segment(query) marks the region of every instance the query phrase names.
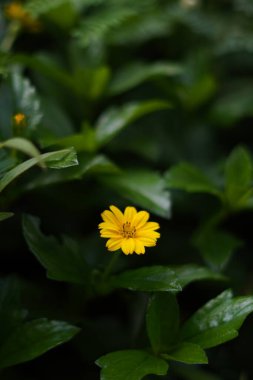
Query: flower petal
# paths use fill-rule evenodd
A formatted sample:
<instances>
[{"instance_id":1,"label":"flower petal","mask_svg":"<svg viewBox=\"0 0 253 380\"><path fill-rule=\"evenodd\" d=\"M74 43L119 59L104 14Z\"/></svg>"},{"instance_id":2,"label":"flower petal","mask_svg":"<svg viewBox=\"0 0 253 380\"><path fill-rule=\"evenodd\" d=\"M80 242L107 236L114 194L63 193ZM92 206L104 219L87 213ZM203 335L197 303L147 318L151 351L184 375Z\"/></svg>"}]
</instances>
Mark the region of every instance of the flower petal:
<instances>
[{"instance_id":1,"label":"flower petal","mask_svg":"<svg viewBox=\"0 0 253 380\"><path fill-rule=\"evenodd\" d=\"M124 254L129 255L127 254L132 254L134 252L135 246L135 242L133 238L128 238L130 239L123 239L121 244L121 248Z\"/></svg>"},{"instance_id":2,"label":"flower petal","mask_svg":"<svg viewBox=\"0 0 253 380\"><path fill-rule=\"evenodd\" d=\"M101 222L98 227L100 228L98 229L106 229L111 230L120 231L119 226L108 222Z\"/></svg>"},{"instance_id":3,"label":"flower petal","mask_svg":"<svg viewBox=\"0 0 253 380\"><path fill-rule=\"evenodd\" d=\"M112 225L120 226L120 224L118 220L114 214L110 211L109 210L105 210L101 215L103 220L105 221L103 222L114 224Z\"/></svg>"},{"instance_id":4,"label":"flower petal","mask_svg":"<svg viewBox=\"0 0 253 380\"><path fill-rule=\"evenodd\" d=\"M143 254L145 253L145 249L144 245L141 240L137 239L135 239L135 250L136 254Z\"/></svg>"},{"instance_id":5,"label":"flower petal","mask_svg":"<svg viewBox=\"0 0 253 380\"><path fill-rule=\"evenodd\" d=\"M142 230L156 230L160 228L160 225L156 222L147 222L142 228Z\"/></svg>"},{"instance_id":6,"label":"flower petal","mask_svg":"<svg viewBox=\"0 0 253 380\"><path fill-rule=\"evenodd\" d=\"M160 237L160 233L156 231L150 230L143 230L141 229L136 232L136 238L145 238L156 239Z\"/></svg>"},{"instance_id":7,"label":"flower petal","mask_svg":"<svg viewBox=\"0 0 253 380\"><path fill-rule=\"evenodd\" d=\"M145 245L143 246L151 247L156 245L156 239L149 238L143 237L143 238L141 237L137 240L139 240Z\"/></svg>"},{"instance_id":8,"label":"flower petal","mask_svg":"<svg viewBox=\"0 0 253 380\"><path fill-rule=\"evenodd\" d=\"M128 222L132 223L134 217L137 213L137 211L134 207L130 206L129 206L125 208L124 215L124 222Z\"/></svg>"},{"instance_id":9,"label":"flower petal","mask_svg":"<svg viewBox=\"0 0 253 380\"><path fill-rule=\"evenodd\" d=\"M123 214L116 206L112 205L111 204L110 208L113 213L118 221L121 225L123 224L123 220L124 218Z\"/></svg>"},{"instance_id":10,"label":"flower petal","mask_svg":"<svg viewBox=\"0 0 253 380\"><path fill-rule=\"evenodd\" d=\"M141 211L137 213L134 218L133 221L132 226L133 224L136 228L136 229L140 228L146 224L150 216L148 212L144 211Z\"/></svg>"},{"instance_id":11,"label":"flower petal","mask_svg":"<svg viewBox=\"0 0 253 380\"><path fill-rule=\"evenodd\" d=\"M109 251L115 251L121 248L122 238L118 239L109 239L106 244L107 247Z\"/></svg>"}]
</instances>

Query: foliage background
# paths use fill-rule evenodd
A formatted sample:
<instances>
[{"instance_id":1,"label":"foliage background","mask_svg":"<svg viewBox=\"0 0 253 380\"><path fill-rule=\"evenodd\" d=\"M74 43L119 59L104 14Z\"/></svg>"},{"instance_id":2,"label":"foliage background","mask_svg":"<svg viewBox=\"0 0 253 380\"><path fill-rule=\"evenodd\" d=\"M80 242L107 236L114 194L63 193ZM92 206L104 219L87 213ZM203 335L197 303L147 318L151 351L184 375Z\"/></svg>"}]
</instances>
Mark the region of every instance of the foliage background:
<instances>
[{"instance_id":1,"label":"foliage background","mask_svg":"<svg viewBox=\"0 0 253 380\"><path fill-rule=\"evenodd\" d=\"M199 1L127 0L64 0L50 1L28 0L23 5L42 23L37 33L23 25L15 33L10 27L16 22L7 18L4 10L9 1L1 2L1 39L0 133L2 142L16 136L27 138L42 152L72 147L76 149L79 165L60 170L33 168L11 184L0 196L1 211L12 211L16 215L1 223L1 246L0 265L2 278L13 274L17 279L23 306L29 310L29 319L46 318L65 321L82 329L75 338L40 357L4 370L1 374L2 380L29 379L99 379L99 369L94 362L102 355L120 349L145 347L147 340L143 322L147 298L145 293L132 293L126 290L117 290L109 294L91 294L90 285L55 281L46 277L46 271L29 249L22 231L22 214L29 214L40 217L43 233L57 236L68 235L77 242L81 253L92 268L103 270L112 256L106 250L97 230L101 212L111 204L124 208L128 203L149 210L161 225L161 238L158 245L143 256L120 257L115 271L145 266L195 263L208 266L216 272L225 274L228 281L207 281L190 284L178 297L183 321L199 307L229 286L238 295L251 295L253 290L252 273L252 170L251 166L253 99L252 87L253 61L253 8L250 0ZM208 351L209 365L185 367L174 363L164 379L227 380L250 380L253 375L251 352L253 318L249 315L238 338ZM25 159L23 153L3 149L1 155L0 171L5 172ZM27 125L19 131L14 127L12 117L17 111L27 115ZM220 235L206 237L204 228L210 227L210 220ZM192 167L178 169L181 162L198 167L201 171L196 173ZM218 215L218 221L211 220L213 215ZM13 44L7 45L13 35ZM160 378L150 375L149 379Z\"/></svg>"}]
</instances>

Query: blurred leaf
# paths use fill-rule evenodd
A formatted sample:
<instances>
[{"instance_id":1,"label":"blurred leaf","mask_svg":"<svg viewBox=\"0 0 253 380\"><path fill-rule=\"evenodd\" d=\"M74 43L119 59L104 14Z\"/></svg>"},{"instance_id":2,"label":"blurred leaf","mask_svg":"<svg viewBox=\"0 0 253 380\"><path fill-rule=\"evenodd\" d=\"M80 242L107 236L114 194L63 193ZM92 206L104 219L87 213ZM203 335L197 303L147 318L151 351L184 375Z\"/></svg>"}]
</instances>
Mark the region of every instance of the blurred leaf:
<instances>
[{"instance_id":1,"label":"blurred leaf","mask_svg":"<svg viewBox=\"0 0 253 380\"><path fill-rule=\"evenodd\" d=\"M152 64L148 64L137 62L138 63L129 64L118 71L113 77L108 89L109 94L116 95L128 90L140 84L145 81L149 80L158 76L164 76L168 77L177 75L182 72L182 67L178 64L163 62L157 62Z\"/></svg>"},{"instance_id":2,"label":"blurred leaf","mask_svg":"<svg viewBox=\"0 0 253 380\"><path fill-rule=\"evenodd\" d=\"M40 162L45 162L49 168L59 169L68 167L73 166L78 164L75 151L71 148L62 150L43 154L37 158L33 158L22 163L15 167L4 175L0 180L0 192L11 182L17 177L21 174Z\"/></svg>"},{"instance_id":3,"label":"blurred leaf","mask_svg":"<svg viewBox=\"0 0 253 380\"><path fill-rule=\"evenodd\" d=\"M19 69L15 69L13 72L11 77L12 85L15 97L16 109L16 113L21 112L27 117L27 121L28 129L33 129L40 123L42 116L40 106L40 104L35 87L31 83L29 79L23 77Z\"/></svg>"},{"instance_id":4,"label":"blurred leaf","mask_svg":"<svg viewBox=\"0 0 253 380\"><path fill-rule=\"evenodd\" d=\"M25 5L25 9L34 16L39 16L43 14L47 13L53 9L65 4L69 2L69 0L53 0L55 1L47 0L28 0Z\"/></svg>"},{"instance_id":5,"label":"blurred leaf","mask_svg":"<svg viewBox=\"0 0 253 380\"><path fill-rule=\"evenodd\" d=\"M179 282L175 274L175 272L168 267L162 266L154 266L150 267L144 267L137 269L129 270L122 273L112 278L112 285L116 287L125 288L132 290L148 292L159 291L172 292L172 293L176 292L181 291L181 287Z\"/></svg>"},{"instance_id":6,"label":"blurred leaf","mask_svg":"<svg viewBox=\"0 0 253 380\"><path fill-rule=\"evenodd\" d=\"M199 345L203 348L208 348L213 347L235 338L238 334L237 329L238 331L248 314L250 314L253 310L253 297L249 296L233 298L231 291L227 290L215 298L210 301L201 308L188 320L184 324L181 331L182 339Z\"/></svg>"},{"instance_id":7,"label":"blurred leaf","mask_svg":"<svg viewBox=\"0 0 253 380\"><path fill-rule=\"evenodd\" d=\"M243 242L232 235L228 233L221 231L208 230L202 232L194 239L194 243L199 250L202 256L206 261L212 267L216 270L221 270L225 267L229 260L232 254L237 248L241 246Z\"/></svg>"},{"instance_id":8,"label":"blurred leaf","mask_svg":"<svg viewBox=\"0 0 253 380\"><path fill-rule=\"evenodd\" d=\"M20 285L15 277L8 277L0 280L0 345L12 330L18 326L23 320L26 315L26 311L21 308L20 301Z\"/></svg>"},{"instance_id":9,"label":"blurred leaf","mask_svg":"<svg viewBox=\"0 0 253 380\"><path fill-rule=\"evenodd\" d=\"M207 280L222 280L226 279L220 274L214 272L207 268L199 266L195 264L186 264L188 265L172 266L171 268L175 273L181 286L183 288L192 282L196 281Z\"/></svg>"},{"instance_id":10,"label":"blurred leaf","mask_svg":"<svg viewBox=\"0 0 253 380\"><path fill-rule=\"evenodd\" d=\"M165 190L165 183L158 173L149 171L143 171L137 170L135 171L127 171L114 175L100 177L101 181L109 187L120 193L123 197L156 214L165 218L170 218L170 205L171 207L169 192Z\"/></svg>"},{"instance_id":11,"label":"blurred leaf","mask_svg":"<svg viewBox=\"0 0 253 380\"><path fill-rule=\"evenodd\" d=\"M62 237L62 243L61 243L51 236L46 236L42 234L39 228L39 221L37 218L26 215L23 218L23 230L25 238L30 249L47 271L47 276L52 279L60 281L64 281L72 283L82 284L86 284L89 282L90 270L80 247L75 241L65 236Z\"/></svg>"},{"instance_id":12,"label":"blurred leaf","mask_svg":"<svg viewBox=\"0 0 253 380\"><path fill-rule=\"evenodd\" d=\"M6 148L15 149L20 151L30 156L35 157L37 160L38 158L38 162L42 167L46 167L40 159L40 153L39 151L32 142L26 139L19 137L15 137L10 139L3 142L0 142L0 149L2 148Z\"/></svg>"},{"instance_id":13,"label":"blurred leaf","mask_svg":"<svg viewBox=\"0 0 253 380\"><path fill-rule=\"evenodd\" d=\"M219 190L213 182L198 168L188 163L181 163L174 166L165 174L166 181L169 188L174 188L182 190L189 192L200 192L209 193L219 197L222 195Z\"/></svg>"},{"instance_id":14,"label":"blurred leaf","mask_svg":"<svg viewBox=\"0 0 253 380\"><path fill-rule=\"evenodd\" d=\"M86 67L76 68L72 76L73 78L73 84L74 88L77 93L86 97L89 99L94 100L100 97L104 92L110 77L110 71L109 67L105 66L102 66L94 68L90 67Z\"/></svg>"},{"instance_id":15,"label":"blurred leaf","mask_svg":"<svg viewBox=\"0 0 253 380\"><path fill-rule=\"evenodd\" d=\"M149 374L162 375L166 375L168 368L168 364L163 360L148 353L144 351L138 350L126 350L124 351L113 352L99 358L95 363L102 367L101 374L101 380L126 380L127 378L133 380L140 380L144 377Z\"/></svg>"},{"instance_id":16,"label":"blurred leaf","mask_svg":"<svg viewBox=\"0 0 253 380\"><path fill-rule=\"evenodd\" d=\"M15 214L11 212L0 212L0 221L2 221L11 217Z\"/></svg>"},{"instance_id":17,"label":"blurred leaf","mask_svg":"<svg viewBox=\"0 0 253 380\"><path fill-rule=\"evenodd\" d=\"M220 191L216 186L200 169L193 165L186 162L173 166L165 175L165 177L168 187L174 189L178 189L190 192L191 193L209 193L215 195L219 197L220 195Z\"/></svg>"},{"instance_id":18,"label":"blurred leaf","mask_svg":"<svg viewBox=\"0 0 253 380\"><path fill-rule=\"evenodd\" d=\"M178 332L179 322L179 310L177 302L175 296L169 293L156 293L150 300L147 311L146 320L147 327L147 331L152 348L155 355L169 352L171 347L175 341Z\"/></svg>"},{"instance_id":19,"label":"blurred leaf","mask_svg":"<svg viewBox=\"0 0 253 380\"><path fill-rule=\"evenodd\" d=\"M139 102L125 104L122 106L117 108L115 107L108 110L103 113L99 118L97 122L95 127L96 137L99 144L103 145L107 143L111 140L120 132L127 126L139 118L149 113L153 112L157 110L161 110L170 107L170 103L160 100L151 100L147 101Z\"/></svg>"},{"instance_id":20,"label":"blurred leaf","mask_svg":"<svg viewBox=\"0 0 253 380\"><path fill-rule=\"evenodd\" d=\"M233 207L239 206L238 204L243 206L248 199L246 192L251 189L252 181L252 165L251 158L247 150L242 147L236 147L229 156L226 162L225 171L225 190L227 199L229 203ZM249 192L249 197L251 194Z\"/></svg>"},{"instance_id":21,"label":"blurred leaf","mask_svg":"<svg viewBox=\"0 0 253 380\"><path fill-rule=\"evenodd\" d=\"M40 319L28 322L13 330L13 331L0 347L0 355L1 357L0 368L4 368L30 360L63 343L68 341L79 332L79 329L64 322L56 321L49 321L46 319Z\"/></svg>"},{"instance_id":22,"label":"blurred leaf","mask_svg":"<svg viewBox=\"0 0 253 380\"><path fill-rule=\"evenodd\" d=\"M162 356L168 360L171 360L180 362L188 364L206 364L208 363L208 359L205 353L205 352L199 345L187 342L181 342L175 349L166 354Z\"/></svg>"},{"instance_id":23,"label":"blurred leaf","mask_svg":"<svg viewBox=\"0 0 253 380\"><path fill-rule=\"evenodd\" d=\"M131 17L137 12L129 7L124 7L124 5L118 6L115 3L115 6L109 7L104 7L96 12L86 16L79 26L73 33L74 36L82 47L86 47L98 40L103 39L110 30L118 26Z\"/></svg>"}]
</instances>

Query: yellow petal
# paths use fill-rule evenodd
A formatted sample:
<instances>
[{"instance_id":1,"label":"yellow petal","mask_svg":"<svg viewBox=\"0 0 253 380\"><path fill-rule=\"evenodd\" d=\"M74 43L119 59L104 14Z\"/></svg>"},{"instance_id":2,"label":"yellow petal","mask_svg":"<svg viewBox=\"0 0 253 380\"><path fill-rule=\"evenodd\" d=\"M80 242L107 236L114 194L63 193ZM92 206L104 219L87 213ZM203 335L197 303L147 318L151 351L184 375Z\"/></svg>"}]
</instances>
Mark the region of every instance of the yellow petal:
<instances>
[{"instance_id":1,"label":"yellow petal","mask_svg":"<svg viewBox=\"0 0 253 380\"><path fill-rule=\"evenodd\" d=\"M137 213L137 210L133 207L129 206L125 208L124 215L124 222L129 222L131 223L134 217Z\"/></svg>"},{"instance_id":2,"label":"yellow petal","mask_svg":"<svg viewBox=\"0 0 253 380\"><path fill-rule=\"evenodd\" d=\"M144 230L140 229L142 230L138 230L136 234L136 238L147 238L156 239L160 237L160 233L156 232L158 231L146 230L148 231Z\"/></svg>"},{"instance_id":3,"label":"yellow petal","mask_svg":"<svg viewBox=\"0 0 253 380\"><path fill-rule=\"evenodd\" d=\"M145 211L139 211L135 216L132 225L133 225L137 228L140 228L146 224L149 218L149 213Z\"/></svg>"},{"instance_id":4,"label":"yellow petal","mask_svg":"<svg viewBox=\"0 0 253 380\"><path fill-rule=\"evenodd\" d=\"M123 220L124 218L123 214L116 206L112 205L111 204L110 208L113 213L118 221L121 225L123 224Z\"/></svg>"},{"instance_id":5,"label":"yellow petal","mask_svg":"<svg viewBox=\"0 0 253 380\"><path fill-rule=\"evenodd\" d=\"M99 229L105 229L119 231L119 226L108 222L102 222L98 225Z\"/></svg>"},{"instance_id":6,"label":"yellow petal","mask_svg":"<svg viewBox=\"0 0 253 380\"><path fill-rule=\"evenodd\" d=\"M106 245L109 251L115 251L121 248L122 239L110 239L108 240Z\"/></svg>"},{"instance_id":7,"label":"yellow petal","mask_svg":"<svg viewBox=\"0 0 253 380\"><path fill-rule=\"evenodd\" d=\"M156 230L160 228L160 225L156 222L148 222L140 229L151 230L149 229L153 230Z\"/></svg>"},{"instance_id":8,"label":"yellow petal","mask_svg":"<svg viewBox=\"0 0 253 380\"><path fill-rule=\"evenodd\" d=\"M114 214L110 211L109 210L105 210L101 215L103 220L105 221L103 222L114 224L112 225L120 226L120 224L118 220Z\"/></svg>"},{"instance_id":9,"label":"yellow petal","mask_svg":"<svg viewBox=\"0 0 253 380\"><path fill-rule=\"evenodd\" d=\"M129 255L127 254L132 254L134 252L135 246L135 242L133 238L128 238L130 239L123 239L121 244L121 248L124 254Z\"/></svg>"},{"instance_id":10,"label":"yellow petal","mask_svg":"<svg viewBox=\"0 0 253 380\"><path fill-rule=\"evenodd\" d=\"M135 239L135 250L136 254L143 254L145 253L145 249L144 245L139 239Z\"/></svg>"},{"instance_id":11,"label":"yellow petal","mask_svg":"<svg viewBox=\"0 0 253 380\"><path fill-rule=\"evenodd\" d=\"M156 245L156 239L148 238L144 237L141 237L137 239L139 240L145 245L143 246L151 247Z\"/></svg>"},{"instance_id":12,"label":"yellow petal","mask_svg":"<svg viewBox=\"0 0 253 380\"><path fill-rule=\"evenodd\" d=\"M120 239L121 238L122 240L122 236L121 235L111 231L106 231L102 230L101 232L100 230L100 236L104 238L116 238Z\"/></svg>"}]
</instances>

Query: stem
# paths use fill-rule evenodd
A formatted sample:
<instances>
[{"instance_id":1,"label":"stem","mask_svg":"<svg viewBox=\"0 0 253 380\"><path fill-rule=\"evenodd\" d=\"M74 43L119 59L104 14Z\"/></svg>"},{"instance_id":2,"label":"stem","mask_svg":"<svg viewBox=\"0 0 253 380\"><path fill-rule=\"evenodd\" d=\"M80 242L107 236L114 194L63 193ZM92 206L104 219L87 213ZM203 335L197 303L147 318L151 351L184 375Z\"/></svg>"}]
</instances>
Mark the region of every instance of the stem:
<instances>
[{"instance_id":1,"label":"stem","mask_svg":"<svg viewBox=\"0 0 253 380\"><path fill-rule=\"evenodd\" d=\"M20 23L15 21L14 21L10 23L5 35L0 45L0 49L1 51L6 53L10 51L15 40L17 36L20 29Z\"/></svg>"},{"instance_id":2,"label":"stem","mask_svg":"<svg viewBox=\"0 0 253 380\"><path fill-rule=\"evenodd\" d=\"M112 271L114 267L116 262L117 262L119 255L120 254L116 252L112 255L111 259L105 268L104 272L103 272L101 280L103 281L101 282L104 282L110 274Z\"/></svg>"}]
</instances>

